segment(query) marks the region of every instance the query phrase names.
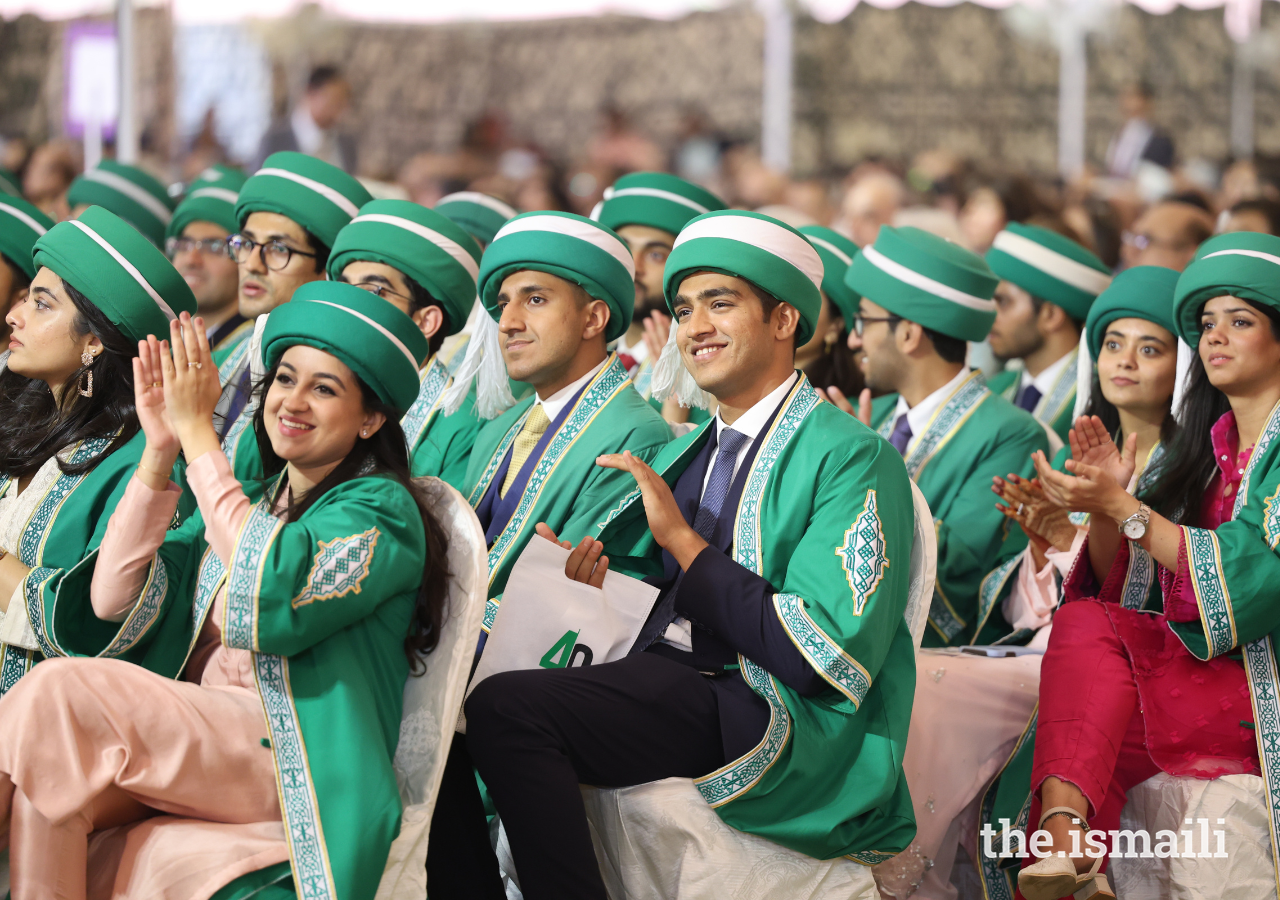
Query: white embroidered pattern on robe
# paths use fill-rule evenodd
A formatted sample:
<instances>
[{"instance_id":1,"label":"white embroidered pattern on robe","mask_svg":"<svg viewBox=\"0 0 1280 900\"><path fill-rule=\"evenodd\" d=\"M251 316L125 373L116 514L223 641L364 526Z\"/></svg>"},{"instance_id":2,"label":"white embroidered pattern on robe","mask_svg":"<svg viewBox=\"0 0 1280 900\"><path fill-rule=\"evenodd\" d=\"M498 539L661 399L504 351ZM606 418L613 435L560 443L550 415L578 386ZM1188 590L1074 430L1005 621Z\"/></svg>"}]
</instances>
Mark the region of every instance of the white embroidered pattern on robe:
<instances>
[{"instance_id":1,"label":"white embroidered pattern on robe","mask_svg":"<svg viewBox=\"0 0 1280 900\"><path fill-rule=\"evenodd\" d=\"M841 546L836 549L835 554L840 560L853 595L853 615L861 616L869 599L876 589L890 563L886 553L886 543L877 511L876 490L868 489L863 510L846 532Z\"/></svg>"},{"instance_id":2,"label":"white embroidered pattern on robe","mask_svg":"<svg viewBox=\"0 0 1280 900\"><path fill-rule=\"evenodd\" d=\"M376 527L365 532L329 541L320 541L305 588L292 602L294 609L314 602L341 597L351 593L360 593L362 583L369 573L373 555L380 533Z\"/></svg>"}]
</instances>

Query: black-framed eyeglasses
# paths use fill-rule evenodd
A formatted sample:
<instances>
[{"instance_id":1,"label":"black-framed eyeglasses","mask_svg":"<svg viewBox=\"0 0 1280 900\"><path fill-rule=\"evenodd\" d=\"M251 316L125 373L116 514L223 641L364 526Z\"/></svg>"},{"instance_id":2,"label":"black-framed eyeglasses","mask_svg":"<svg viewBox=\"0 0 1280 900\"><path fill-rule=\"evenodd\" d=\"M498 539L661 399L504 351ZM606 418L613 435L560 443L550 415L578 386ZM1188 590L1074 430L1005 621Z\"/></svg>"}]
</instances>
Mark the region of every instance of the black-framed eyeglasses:
<instances>
[{"instance_id":1,"label":"black-framed eyeglasses","mask_svg":"<svg viewBox=\"0 0 1280 900\"><path fill-rule=\"evenodd\" d=\"M897 316L875 317L868 316L855 315L854 320L854 329L856 334L860 337L863 335L865 324L877 322L895 323L902 320Z\"/></svg>"},{"instance_id":2,"label":"black-framed eyeglasses","mask_svg":"<svg viewBox=\"0 0 1280 900\"><path fill-rule=\"evenodd\" d=\"M227 239L227 245L232 258L240 265L248 264L255 250L259 250L259 255L268 270L279 271L287 267L293 255L297 255L315 259L318 254L294 248L278 239L262 243L256 242L242 235L233 235Z\"/></svg>"},{"instance_id":3,"label":"black-framed eyeglasses","mask_svg":"<svg viewBox=\"0 0 1280 900\"><path fill-rule=\"evenodd\" d=\"M165 252L171 261L179 253L197 252L213 256L230 257L228 238L216 238L196 239L184 237L171 237L166 239L165 246Z\"/></svg>"},{"instance_id":4,"label":"black-framed eyeglasses","mask_svg":"<svg viewBox=\"0 0 1280 900\"><path fill-rule=\"evenodd\" d=\"M381 299L387 299L387 294L403 300L407 303L412 304L412 298L398 292L392 289L388 286L372 282L364 282L353 285L376 295Z\"/></svg>"}]
</instances>

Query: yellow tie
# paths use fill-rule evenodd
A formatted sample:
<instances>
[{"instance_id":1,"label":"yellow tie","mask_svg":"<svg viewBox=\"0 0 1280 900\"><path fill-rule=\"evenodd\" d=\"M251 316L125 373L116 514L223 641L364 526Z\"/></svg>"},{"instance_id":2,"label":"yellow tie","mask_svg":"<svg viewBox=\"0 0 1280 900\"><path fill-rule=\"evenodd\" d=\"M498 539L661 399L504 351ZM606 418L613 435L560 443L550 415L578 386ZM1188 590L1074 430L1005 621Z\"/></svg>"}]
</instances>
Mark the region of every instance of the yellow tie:
<instances>
[{"instance_id":1,"label":"yellow tie","mask_svg":"<svg viewBox=\"0 0 1280 900\"><path fill-rule=\"evenodd\" d=\"M500 498L504 497L516 478L524 464L545 432L550 422L541 403L535 403L514 443L511 463L500 491Z\"/></svg>"}]
</instances>

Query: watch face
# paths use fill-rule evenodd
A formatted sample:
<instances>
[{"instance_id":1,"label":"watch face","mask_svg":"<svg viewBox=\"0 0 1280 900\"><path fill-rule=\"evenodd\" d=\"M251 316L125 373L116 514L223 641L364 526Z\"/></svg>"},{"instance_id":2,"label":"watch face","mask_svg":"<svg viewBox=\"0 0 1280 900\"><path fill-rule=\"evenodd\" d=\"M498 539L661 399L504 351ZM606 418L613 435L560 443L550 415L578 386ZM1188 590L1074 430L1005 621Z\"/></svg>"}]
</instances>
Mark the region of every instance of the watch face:
<instances>
[{"instance_id":1,"label":"watch face","mask_svg":"<svg viewBox=\"0 0 1280 900\"><path fill-rule=\"evenodd\" d=\"M1138 540L1144 536L1146 529L1146 523L1139 520L1132 520L1125 523L1124 528L1124 533L1126 537L1132 540Z\"/></svg>"}]
</instances>

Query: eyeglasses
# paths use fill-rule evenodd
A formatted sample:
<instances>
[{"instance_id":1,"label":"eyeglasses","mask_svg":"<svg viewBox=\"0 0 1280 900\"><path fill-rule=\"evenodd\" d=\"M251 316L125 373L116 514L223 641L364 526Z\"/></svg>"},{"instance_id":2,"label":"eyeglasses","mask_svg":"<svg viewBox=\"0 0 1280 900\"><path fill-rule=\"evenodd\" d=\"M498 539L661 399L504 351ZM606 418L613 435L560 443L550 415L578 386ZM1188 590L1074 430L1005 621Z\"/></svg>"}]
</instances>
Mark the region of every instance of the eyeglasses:
<instances>
[{"instance_id":1,"label":"eyeglasses","mask_svg":"<svg viewBox=\"0 0 1280 900\"><path fill-rule=\"evenodd\" d=\"M408 303L412 304L412 298L391 289L390 287L372 282L365 282L354 285L375 295L382 299L387 299L386 295L390 295L401 299Z\"/></svg>"},{"instance_id":2,"label":"eyeglasses","mask_svg":"<svg viewBox=\"0 0 1280 900\"><path fill-rule=\"evenodd\" d=\"M199 240L185 237L171 237L166 239L165 246L165 253L171 260L179 253L197 252L213 256L229 257L228 238L211 238Z\"/></svg>"},{"instance_id":3,"label":"eyeglasses","mask_svg":"<svg viewBox=\"0 0 1280 900\"><path fill-rule=\"evenodd\" d=\"M255 250L259 250L263 264L271 271L280 271L287 267L293 255L297 255L315 259L318 255L313 252L307 252L291 247L280 240L273 240L263 243L256 242L242 235L233 235L227 239L227 246L232 257L239 265L245 265L250 261Z\"/></svg>"},{"instance_id":4,"label":"eyeglasses","mask_svg":"<svg viewBox=\"0 0 1280 900\"><path fill-rule=\"evenodd\" d=\"M856 334L860 337L863 335L865 324L877 322L895 323L902 320L897 316L875 317L856 315L854 318L854 329Z\"/></svg>"}]
</instances>

